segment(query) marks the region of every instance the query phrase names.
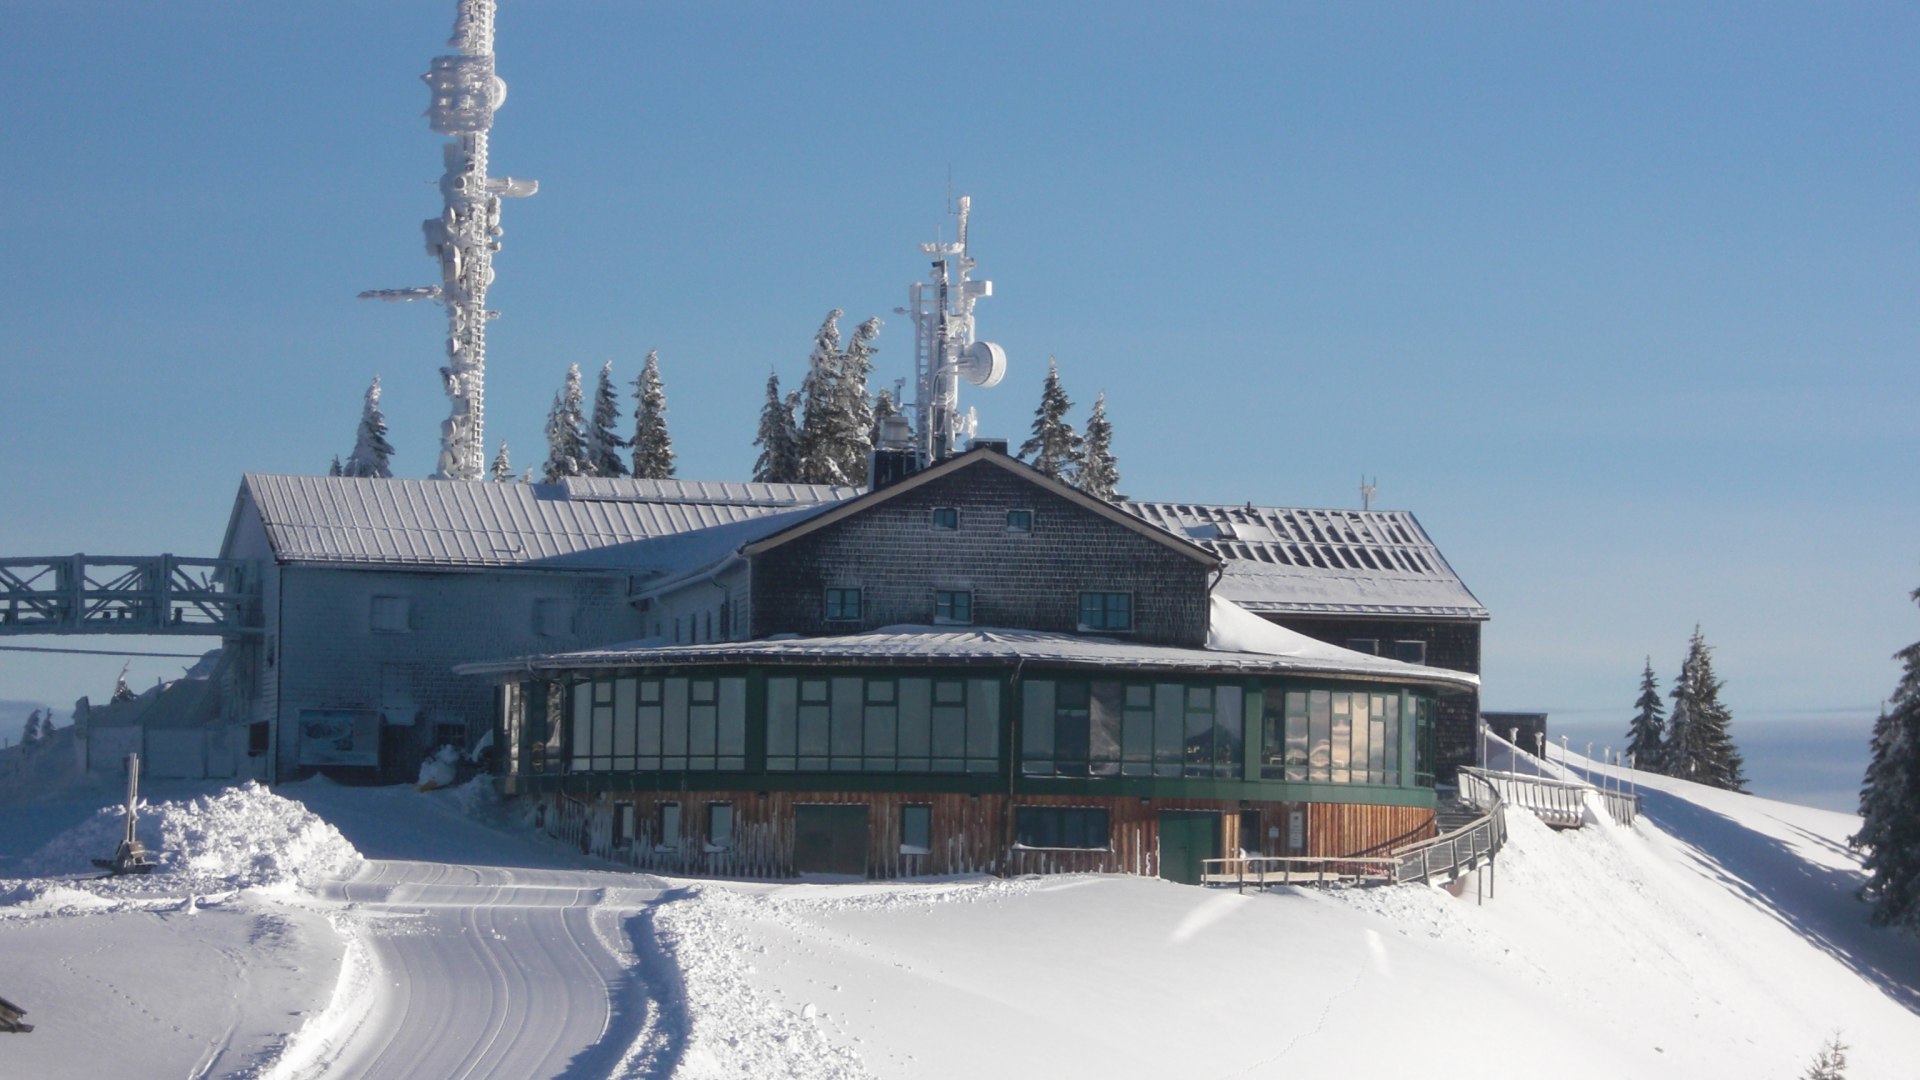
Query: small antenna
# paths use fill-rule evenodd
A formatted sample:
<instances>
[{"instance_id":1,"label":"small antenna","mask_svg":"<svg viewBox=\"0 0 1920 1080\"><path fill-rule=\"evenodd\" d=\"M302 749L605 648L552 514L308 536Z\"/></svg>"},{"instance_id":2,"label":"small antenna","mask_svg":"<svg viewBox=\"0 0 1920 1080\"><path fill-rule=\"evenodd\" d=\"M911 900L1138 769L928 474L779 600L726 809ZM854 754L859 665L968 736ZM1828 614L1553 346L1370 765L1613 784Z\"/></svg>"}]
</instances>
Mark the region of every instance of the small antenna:
<instances>
[{"instance_id":1,"label":"small antenna","mask_svg":"<svg viewBox=\"0 0 1920 1080\"><path fill-rule=\"evenodd\" d=\"M1377 476L1370 480L1362 474L1360 490L1363 510L1370 510L1372 501L1377 489Z\"/></svg>"}]
</instances>

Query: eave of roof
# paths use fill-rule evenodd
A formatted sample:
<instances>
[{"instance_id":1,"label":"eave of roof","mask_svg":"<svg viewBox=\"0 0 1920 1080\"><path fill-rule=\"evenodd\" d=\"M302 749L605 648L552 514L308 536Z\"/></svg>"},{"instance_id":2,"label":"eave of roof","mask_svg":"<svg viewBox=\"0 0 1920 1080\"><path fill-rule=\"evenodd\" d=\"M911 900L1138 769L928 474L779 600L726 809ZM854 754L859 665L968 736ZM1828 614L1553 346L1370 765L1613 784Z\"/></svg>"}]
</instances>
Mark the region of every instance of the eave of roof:
<instances>
[{"instance_id":1,"label":"eave of roof","mask_svg":"<svg viewBox=\"0 0 1920 1080\"><path fill-rule=\"evenodd\" d=\"M1019 663L1060 668L1230 675L1291 674L1465 689L1478 686L1478 676L1354 653L1351 660L1323 655L1307 658L1258 653L1139 644L1115 639L998 628L959 628L944 626L897 626L857 635L683 644L646 640L578 651L457 665L458 674L495 676L548 671L620 668L644 665L809 665L837 661L879 666L959 667Z\"/></svg>"}]
</instances>

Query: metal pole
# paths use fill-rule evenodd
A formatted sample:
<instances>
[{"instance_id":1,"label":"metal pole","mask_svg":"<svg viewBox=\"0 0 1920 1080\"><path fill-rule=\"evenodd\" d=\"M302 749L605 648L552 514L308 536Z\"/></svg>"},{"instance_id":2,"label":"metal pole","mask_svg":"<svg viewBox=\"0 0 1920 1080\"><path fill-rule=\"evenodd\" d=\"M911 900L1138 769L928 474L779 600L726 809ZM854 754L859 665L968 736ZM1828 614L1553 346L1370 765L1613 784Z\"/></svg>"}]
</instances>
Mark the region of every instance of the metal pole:
<instances>
[{"instance_id":1,"label":"metal pole","mask_svg":"<svg viewBox=\"0 0 1920 1080\"><path fill-rule=\"evenodd\" d=\"M1544 763L1546 759L1544 749L1544 731L1536 732L1536 753Z\"/></svg>"},{"instance_id":2,"label":"metal pole","mask_svg":"<svg viewBox=\"0 0 1920 1080\"><path fill-rule=\"evenodd\" d=\"M1603 748L1602 764L1607 764L1612 755L1612 748L1609 746ZM1602 791L1606 790L1606 784L1609 773L1603 773L1602 780Z\"/></svg>"},{"instance_id":3,"label":"metal pole","mask_svg":"<svg viewBox=\"0 0 1920 1080\"><path fill-rule=\"evenodd\" d=\"M1509 742L1514 750L1510 754L1510 773L1517 774L1519 764L1515 755L1519 752L1518 735L1518 726L1511 726Z\"/></svg>"},{"instance_id":4,"label":"metal pole","mask_svg":"<svg viewBox=\"0 0 1920 1080\"><path fill-rule=\"evenodd\" d=\"M1583 771L1586 775L1588 781L1591 782L1591 773L1593 742L1589 740L1586 745L1585 764Z\"/></svg>"}]
</instances>

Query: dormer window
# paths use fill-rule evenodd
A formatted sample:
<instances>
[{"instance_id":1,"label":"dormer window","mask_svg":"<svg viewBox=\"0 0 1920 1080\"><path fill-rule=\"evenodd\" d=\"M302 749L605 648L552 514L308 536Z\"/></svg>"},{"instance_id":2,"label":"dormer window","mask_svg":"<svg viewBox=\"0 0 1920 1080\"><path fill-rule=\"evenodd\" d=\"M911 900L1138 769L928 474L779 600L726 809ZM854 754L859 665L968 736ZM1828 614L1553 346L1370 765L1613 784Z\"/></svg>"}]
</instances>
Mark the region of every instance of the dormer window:
<instances>
[{"instance_id":1,"label":"dormer window","mask_svg":"<svg viewBox=\"0 0 1920 1080\"><path fill-rule=\"evenodd\" d=\"M1033 511L1029 509L1013 509L1006 512L1006 531L1012 533L1031 533L1033 528Z\"/></svg>"},{"instance_id":2,"label":"dormer window","mask_svg":"<svg viewBox=\"0 0 1920 1080\"><path fill-rule=\"evenodd\" d=\"M957 507L934 507L931 513L931 524L933 529L950 531L958 528L959 513Z\"/></svg>"},{"instance_id":3,"label":"dormer window","mask_svg":"<svg viewBox=\"0 0 1920 1080\"><path fill-rule=\"evenodd\" d=\"M936 590L935 620L936 624L970 624L972 620L971 595L970 591L953 590Z\"/></svg>"}]
</instances>

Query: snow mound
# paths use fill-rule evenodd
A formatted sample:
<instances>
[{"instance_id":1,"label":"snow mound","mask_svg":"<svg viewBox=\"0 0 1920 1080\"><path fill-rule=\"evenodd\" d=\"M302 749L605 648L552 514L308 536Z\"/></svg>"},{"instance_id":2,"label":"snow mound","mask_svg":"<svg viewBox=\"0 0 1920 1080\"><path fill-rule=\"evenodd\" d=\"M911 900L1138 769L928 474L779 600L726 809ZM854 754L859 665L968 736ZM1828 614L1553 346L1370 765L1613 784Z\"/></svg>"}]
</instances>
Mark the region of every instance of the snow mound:
<instances>
[{"instance_id":1,"label":"snow mound","mask_svg":"<svg viewBox=\"0 0 1920 1080\"><path fill-rule=\"evenodd\" d=\"M296 802L284 799L251 781L207 796L142 806L135 832L156 863L152 878L159 891L213 892L246 888L312 887L324 878L349 872L362 857L337 830ZM111 857L125 833L125 808L113 805L50 841L25 863L29 874L44 877L98 873L91 859Z\"/></svg>"}]
</instances>

